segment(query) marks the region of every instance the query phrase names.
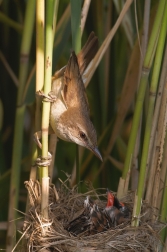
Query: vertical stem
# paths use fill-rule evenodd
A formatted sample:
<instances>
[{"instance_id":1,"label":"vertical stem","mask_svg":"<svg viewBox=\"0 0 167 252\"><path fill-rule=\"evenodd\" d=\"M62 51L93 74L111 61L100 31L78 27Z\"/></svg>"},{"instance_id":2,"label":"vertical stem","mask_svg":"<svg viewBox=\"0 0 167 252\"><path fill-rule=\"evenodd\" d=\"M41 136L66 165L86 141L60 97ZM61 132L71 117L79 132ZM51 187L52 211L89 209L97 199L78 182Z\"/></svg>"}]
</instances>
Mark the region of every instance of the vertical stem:
<instances>
[{"instance_id":1,"label":"vertical stem","mask_svg":"<svg viewBox=\"0 0 167 252\"><path fill-rule=\"evenodd\" d=\"M50 183L52 182L53 172L55 160L56 149L57 145L57 136L55 134L51 134L49 144L49 152L52 153L52 161L49 167L49 171ZM54 43L54 37L56 29L57 17L59 2L59 0L56 0L54 4L54 10L53 14L54 12L53 21L53 45Z\"/></svg>"},{"instance_id":2,"label":"vertical stem","mask_svg":"<svg viewBox=\"0 0 167 252\"><path fill-rule=\"evenodd\" d=\"M80 181L80 174L79 159L79 148L77 144L76 147L76 179L77 183L81 182ZM80 190L80 188L79 183L78 186L79 192Z\"/></svg>"},{"instance_id":3,"label":"vertical stem","mask_svg":"<svg viewBox=\"0 0 167 252\"><path fill-rule=\"evenodd\" d=\"M72 38L72 46L75 51L76 55L81 49L81 0L71 0L71 22Z\"/></svg>"},{"instance_id":4,"label":"vertical stem","mask_svg":"<svg viewBox=\"0 0 167 252\"><path fill-rule=\"evenodd\" d=\"M160 221L164 222L166 221L167 205L167 171L166 173L164 187L162 202L160 217ZM166 228L162 230L161 233L161 237L163 241L165 240L166 232L167 232L167 228ZM165 148L166 154L167 152L167 136L166 139ZM167 156L165 153L165 161L167 161ZM167 164L166 167L167 169Z\"/></svg>"},{"instance_id":5,"label":"vertical stem","mask_svg":"<svg viewBox=\"0 0 167 252\"><path fill-rule=\"evenodd\" d=\"M45 19L45 15L44 11L45 1L43 0L40 0L36 1L36 92L40 90L42 90L44 81L44 33ZM36 96L36 100L35 119L35 132L39 131L41 128L41 101L40 97ZM34 152L42 153L41 152L41 151L35 144ZM38 169L38 176L41 180L40 172L40 169ZM32 175L32 171L30 174L30 178L32 178L31 175ZM35 156L33 152L33 154L34 158ZM33 159L32 162L34 161Z\"/></svg>"},{"instance_id":6,"label":"vertical stem","mask_svg":"<svg viewBox=\"0 0 167 252\"><path fill-rule=\"evenodd\" d=\"M142 72L138 94L135 108L134 115L131 132L128 144L127 152L122 177L122 179L126 180L126 177L128 173L131 168L131 160L133 156L134 149L138 130L139 125L142 111L146 88L148 83L148 77L155 53L156 48L158 39L159 37L159 33L161 25L165 4L165 0L161 0L159 3L158 9L156 15L153 27L149 41L148 46L143 65ZM121 189L121 191L118 191L118 197L122 197L123 194L127 192Z\"/></svg>"},{"instance_id":7,"label":"vertical stem","mask_svg":"<svg viewBox=\"0 0 167 252\"><path fill-rule=\"evenodd\" d=\"M19 80L19 85L17 99L17 104L15 120L14 133L13 153L12 158L11 176L10 187L9 203L8 221L7 240L6 251L11 252L13 245L13 240L15 229L15 223L10 221L16 219L16 212L17 211L13 210L18 208L18 201L20 181L21 160L22 154L23 132L24 117L25 111L25 105L23 99L23 95L24 89L26 82L29 64L29 55L31 44L35 14L35 0L28 0L27 4L25 16L24 26L21 45L20 56Z\"/></svg>"},{"instance_id":8,"label":"vertical stem","mask_svg":"<svg viewBox=\"0 0 167 252\"><path fill-rule=\"evenodd\" d=\"M88 13L89 8L91 1L92 0L84 0L82 11L81 18L81 36L82 36L84 29L86 21L86 20Z\"/></svg>"},{"instance_id":9,"label":"vertical stem","mask_svg":"<svg viewBox=\"0 0 167 252\"><path fill-rule=\"evenodd\" d=\"M76 0L78 1L72 0L71 1L71 21L72 39L72 46L76 54L81 50L81 0ZM77 183L79 183L80 179L80 175L79 158L79 148L77 144L76 147L76 175ZM80 187L79 185L79 189L80 191Z\"/></svg>"},{"instance_id":10,"label":"vertical stem","mask_svg":"<svg viewBox=\"0 0 167 252\"><path fill-rule=\"evenodd\" d=\"M49 0L51 1L46 1L46 16L45 35L45 49L44 76L44 92L47 96L51 89L52 64L52 59L53 39L53 6L54 0ZM42 122L42 156L47 158L48 154L48 133L49 119L50 107L50 103L45 101L43 103ZM48 176L47 168L43 170L43 176Z\"/></svg>"},{"instance_id":11,"label":"vertical stem","mask_svg":"<svg viewBox=\"0 0 167 252\"><path fill-rule=\"evenodd\" d=\"M142 44L141 42L140 61L138 79L138 85L141 77L141 73L144 59L146 51L148 39L149 26L150 12L150 0L146 0L144 6L144 16L142 32L141 36ZM137 135L133 157L132 162L132 171L133 177L131 177L131 185L133 185L133 189L131 186L131 190L135 190L137 189L138 181L139 169L138 171L139 165L138 158L140 145L141 139L141 133L142 119L142 115L141 118ZM140 38L138 34L138 41L140 41ZM135 180L135 184L134 182ZM136 5L136 2L135 3Z\"/></svg>"},{"instance_id":12,"label":"vertical stem","mask_svg":"<svg viewBox=\"0 0 167 252\"><path fill-rule=\"evenodd\" d=\"M51 1L45 1L46 10L46 14L45 35L45 52L44 73L44 94L48 95L51 89L52 64L52 60L53 38L53 16L54 4L54 0L49 0ZM45 101L43 102L42 119L42 156L43 158L48 157L48 130L49 126L50 108L50 103ZM48 212L49 190L49 185L48 170L48 166L43 166L41 167L42 185L42 190L41 207L41 211L43 215L43 217L47 219L48 217Z\"/></svg>"},{"instance_id":13,"label":"vertical stem","mask_svg":"<svg viewBox=\"0 0 167 252\"><path fill-rule=\"evenodd\" d=\"M164 46L166 35L167 21L167 4L166 4L165 8L159 17L160 21L161 20L161 16L163 17L161 29L155 59L154 66L152 79L150 87L150 95L148 109L146 125L145 129L144 142L143 146L141 163L140 170L138 187L137 192L137 199L138 197L136 209L132 214L136 217L132 225L138 226L139 224L139 218L142 201L143 193L146 171L146 167L148 154L149 146L151 131L152 121L153 117L154 107L156 95L156 90L157 90L159 74L161 65ZM164 0L164 4L165 6L165 2Z\"/></svg>"},{"instance_id":14,"label":"vertical stem","mask_svg":"<svg viewBox=\"0 0 167 252\"><path fill-rule=\"evenodd\" d=\"M36 1L36 91L42 90L44 81L44 37L45 15L44 11L45 1L43 0L40 0ZM35 131L36 131L40 130L41 126L41 113L40 109L41 105L41 99L37 96L36 100L36 104L35 123Z\"/></svg>"},{"instance_id":15,"label":"vertical stem","mask_svg":"<svg viewBox=\"0 0 167 252\"><path fill-rule=\"evenodd\" d=\"M162 103L164 96L166 93L167 88L165 85L166 78L167 72L167 44L166 46L165 53L163 63L158 91L158 96L156 100L155 110L154 113L154 117L152 126L152 130L151 135L149 147L148 160L147 162L149 167L150 167L149 172L149 176L146 191L146 196L145 198L147 202L150 202L151 198L152 191L153 187L153 183L155 172L156 167L154 164L156 155L159 155L159 153L157 153L157 133L156 135L157 128L157 124L159 120L159 117L161 109ZM152 157L153 155L153 159Z\"/></svg>"}]
</instances>

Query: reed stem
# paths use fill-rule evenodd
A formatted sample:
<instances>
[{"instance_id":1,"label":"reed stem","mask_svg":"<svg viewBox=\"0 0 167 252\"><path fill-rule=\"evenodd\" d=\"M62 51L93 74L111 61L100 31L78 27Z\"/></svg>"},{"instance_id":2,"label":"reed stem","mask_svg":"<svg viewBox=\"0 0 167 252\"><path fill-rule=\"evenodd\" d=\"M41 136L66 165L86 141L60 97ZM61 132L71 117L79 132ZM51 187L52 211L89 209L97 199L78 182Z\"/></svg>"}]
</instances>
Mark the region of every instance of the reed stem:
<instances>
[{"instance_id":1,"label":"reed stem","mask_svg":"<svg viewBox=\"0 0 167 252\"><path fill-rule=\"evenodd\" d=\"M53 39L53 33L54 35L53 26L53 16L54 4L54 0L50 0L45 2L46 10L45 15L46 13L45 34L45 46L44 67L44 93L46 96L50 92L52 79L51 80L52 74L52 61ZM48 156L48 138L50 111L50 103L46 101L43 101L42 112L42 158L47 158ZM48 166L41 166L41 174L42 190L41 207L41 211L43 215L44 218L48 219L48 214L49 192L49 179Z\"/></svg>"},{"instance_id":2,"label":"reed stem","mask_svg":"<svg viewBox=\"0 0 167 252\"><path fill-rule=\"evenodd\" d=\"M71 0L71 22L72 40L72 46L76 54L81 50L81 0L75 1L76 0ZM78 186L79 191L80 189L79 183L80 181L80 173L79 156L79 148L77 144L76 147L76 179Z\"/></svg>"},{"instance_id":3,"label":"reed stem","mask_svg":"<svg viewBox=\"0 0 167 252\"><path fill-rule=\"evenodd\" d=\"M146 54L145 56L143 65L141 78L137 98L134 114L130 137L129 139L126 157L123 171L122 176L123 181L124 179L124 183L126 183L126 178L128 175L131 169L131 162L133 155L134 150L140 121L142 112L144 99L146 90L148 83L148 78L154 57L155 53L160 30L164 11L165 4L165 0L161 0L159 3L158 9L156 15L153 27L150 37ZM127 193L128 192L124 190L124 186L121 179L121 188L119 185L118 190L118 197L122 197L123 195ZM145 152L144 154L143 152L143 160L145 160L146 156ZM143 177L143 173L141 171L141 177Z\"/></svg>"},{"instance_id":4,"label":"reed stem","mask_svg":"<svg viewBox=\"0 0 167 252\"><path fill-rule=\"evenodd\" d=\"M17 105L15 118L14 133L13 152L12 159L11 176L10 187L9 204L8 221L7 240L6 251L11 252L13 246L14 240L13 240L15 229L15 224L13 220L16 219L17 214L14 209L18 208L19 189L20 183L21 161L22 156L23 140L23 130L25 110L25 104L23 98L23 94L27 78L29 66L29 56L31 45L35 15L35 0L29 0L27 3L22 38L20 53L19 79L19 84L17 98Z\"/></svg>"},{"instance_id":5,"label":"reed stem","mask_svg":"<svg viewBox=\"0 0 167 252\"><path fill-rule=\"evenodd\" d=\"M145 131L144 138L144 142L142 152L141 164L140 166L139 181L136 195L137 197L137 204L134 211L133 212L133 216L135 216L134 220L131 225L138 226L139 224L139 217L141 208L142 200L144 190L144 185L146 173L146 169L148 153L150 140L152 124L156 94L158 83L158 81L162 59L166 34L167 22L166 23L167 17L167 8L164 12L165 2L166 1L161 1L159 5L155 22L162 22L161 25L162 25L158 30L154 30L155 26L153 28L152 32L157 32L157 35L160 32L155 58L153 73L153 74L150 86L150 95L149 100L147 117ZM146 52L146 57L144 63L145 67L149 66L149 62L151 62ZM155 39L155 45L158 38L154 37ZM161 13L160 11L160 7L163 8ZM149 44L148 48L150 46L150 42L149 40ZM147 50L147 52L152 52L148 50Z\"/></svg>"}]
</instances>

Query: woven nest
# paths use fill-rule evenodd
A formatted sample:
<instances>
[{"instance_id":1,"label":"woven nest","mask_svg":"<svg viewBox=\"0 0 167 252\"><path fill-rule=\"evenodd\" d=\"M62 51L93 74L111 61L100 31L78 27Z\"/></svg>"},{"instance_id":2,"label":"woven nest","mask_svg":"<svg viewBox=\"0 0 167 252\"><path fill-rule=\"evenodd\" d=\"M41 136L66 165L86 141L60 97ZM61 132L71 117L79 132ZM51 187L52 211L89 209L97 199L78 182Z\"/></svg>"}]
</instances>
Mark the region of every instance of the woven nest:
<instances>
[{"instance_id":1,"label":"woven nest","mask_svg":"<svg viewBox=\"0 0 167 252\"><path fill-rule=\"evenodd\" d=\"M102 251L106 252L111 251L113 252L124 251L130 252L135 251L159 251L162 245L160 240L159 233L164 226L160 223L151 221L148 216L151 216L152 209L145 204L142 207L142 217L140 220L140 226L136 228L132 228L129 221L113 228L109 229L104 232L91 235L86 233L76 236L75 236L68 232L65 228L71 220L83 210L85 197L88 195L101 207L105 207L106 203L106 190L102 189L97 190L89 187L87 193L83 194L78 193L77 187L72 189L68 188L68 179L66 182L62 182L58 192L53 184L50 186L49 199L49 220L44 220L40 213L40 207L41 191L38 181L29 181L25 183L29 195L30 203L24 224L24 230L26 247L23 251L48 251L52 252L77 251ZM131 212L133 205L133 193L129 193L122 201L126 204Z\"/></svg>"}]
</instances>

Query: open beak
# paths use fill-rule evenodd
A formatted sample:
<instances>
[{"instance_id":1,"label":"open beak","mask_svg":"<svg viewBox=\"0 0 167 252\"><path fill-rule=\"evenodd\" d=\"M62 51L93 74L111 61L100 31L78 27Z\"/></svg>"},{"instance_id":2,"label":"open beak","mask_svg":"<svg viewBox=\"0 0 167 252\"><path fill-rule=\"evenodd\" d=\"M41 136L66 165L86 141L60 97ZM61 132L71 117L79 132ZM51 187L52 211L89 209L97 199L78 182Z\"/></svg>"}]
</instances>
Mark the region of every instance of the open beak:
<instances>
[{"instance_id":1,"label":"open beak","mask_svg":"<svg viewBox=\"0 0 167 252\"><path fill-rule=\"evenodd\" d=\"M93 148L95 149L91 149L91 150L96 156L97 157L103 162L103 159L97 147Z\"/></svg>"}]
</instances>

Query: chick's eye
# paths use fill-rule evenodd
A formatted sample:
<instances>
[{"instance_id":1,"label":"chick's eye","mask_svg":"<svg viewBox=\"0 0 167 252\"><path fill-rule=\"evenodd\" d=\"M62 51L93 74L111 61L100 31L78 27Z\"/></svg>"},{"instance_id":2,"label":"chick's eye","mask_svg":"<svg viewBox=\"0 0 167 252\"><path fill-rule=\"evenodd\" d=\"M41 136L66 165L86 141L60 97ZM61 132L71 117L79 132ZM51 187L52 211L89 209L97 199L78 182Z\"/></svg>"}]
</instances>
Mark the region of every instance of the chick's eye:
<instances>
[{"instance_id":1,"label":"chick's eye","mask_svg":"<svg viewBox=\"0 0 167 252\"><path fill-rule=\"evenodd\" d=\"M83 140L84 139L86 138L86 134L84 132L80 132L80 136Z\"/></svg>"}]
</instances>

